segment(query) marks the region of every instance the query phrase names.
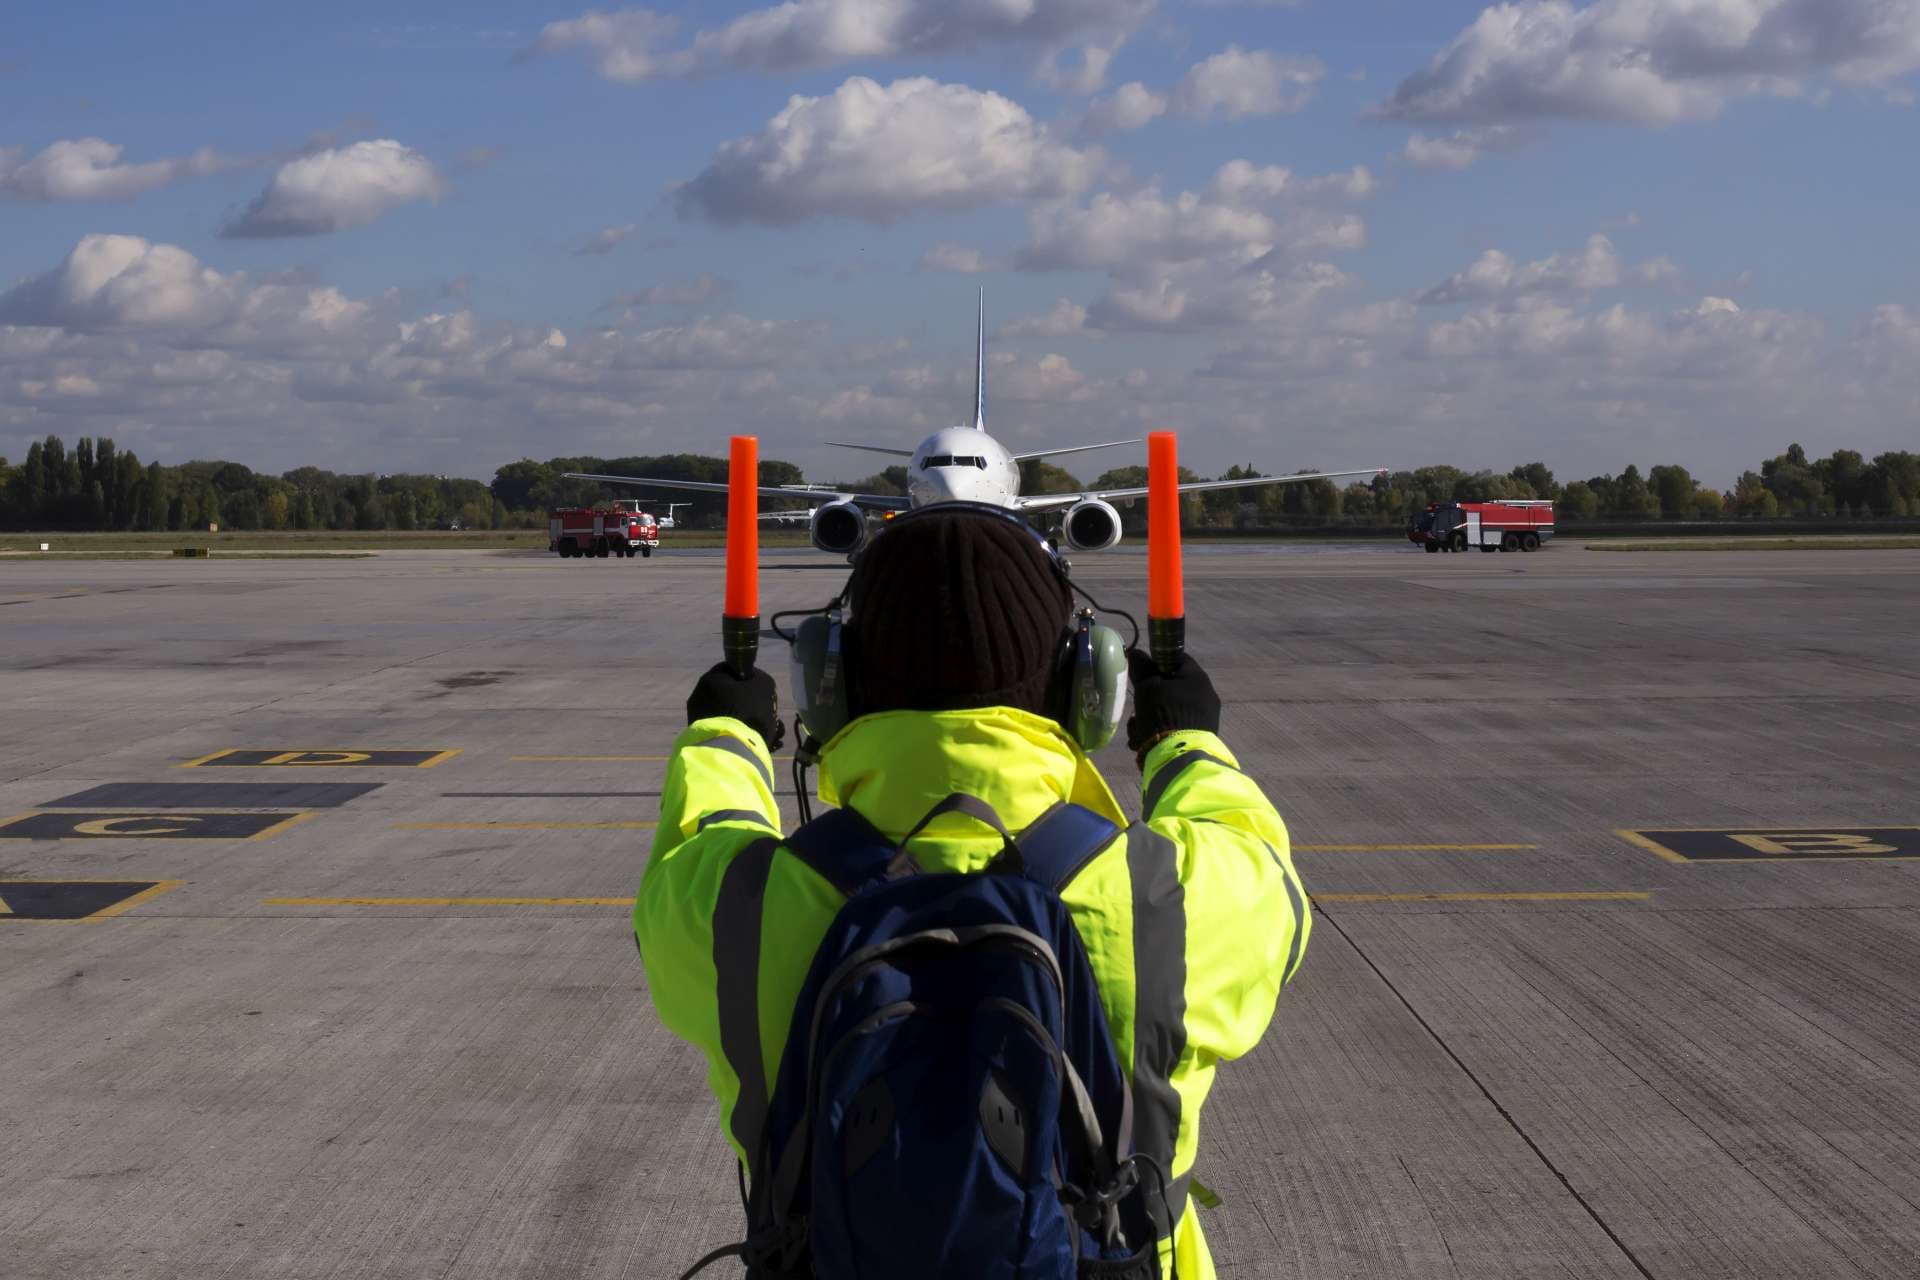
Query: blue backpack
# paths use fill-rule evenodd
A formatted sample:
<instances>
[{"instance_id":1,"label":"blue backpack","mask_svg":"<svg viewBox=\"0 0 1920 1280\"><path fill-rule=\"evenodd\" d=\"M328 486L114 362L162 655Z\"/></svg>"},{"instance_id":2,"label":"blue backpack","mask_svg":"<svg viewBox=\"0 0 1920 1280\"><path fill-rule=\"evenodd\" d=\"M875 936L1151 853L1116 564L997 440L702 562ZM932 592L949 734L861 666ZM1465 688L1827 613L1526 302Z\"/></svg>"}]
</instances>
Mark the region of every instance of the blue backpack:
<instances>
[{"instance_id":1,"label":"blue backpack","mask_svg":"<svg viewBox=\"0 0 1920 1280\"><path fill-rule=\"evenodd\" d=\"M982 800L954 794L930 811L907 839L943 813L965 812L1001 832L1003 852L980 874L929 874L850 808L832 811L788 836L786 847L849 896L816 953L796 1008L752 1170L748 1241L708 1255L688 1276L726 1255L742 1258L750 1280L1157 1280L1162 1270L1147 1198L1151 1187L1165 1215L1167 1171L1132 1149L1130 1085L1111 1038L1087 954L1058 891L1119 834L1114 824L1082 807L1058 804L1015 839Z\"/></svg>"}]
</instances>

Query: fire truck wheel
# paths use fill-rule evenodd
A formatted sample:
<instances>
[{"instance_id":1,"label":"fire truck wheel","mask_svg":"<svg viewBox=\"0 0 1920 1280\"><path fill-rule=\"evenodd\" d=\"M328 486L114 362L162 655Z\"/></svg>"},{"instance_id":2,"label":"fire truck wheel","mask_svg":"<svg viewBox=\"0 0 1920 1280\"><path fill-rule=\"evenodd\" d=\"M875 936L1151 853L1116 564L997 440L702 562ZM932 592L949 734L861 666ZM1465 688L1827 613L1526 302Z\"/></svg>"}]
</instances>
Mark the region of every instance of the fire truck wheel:
<instances>
[{"instance_id":1,"label":"fire truck wheel","mask_svg":"<svg viewBox=\"0 0 1920 1280\"><path fill-rule=\"evenodd\" d=\"M1428 553L1438 553L1441 549L1439 544L1432 542L1424 543L1424 551Z\"/></svg>"},{"instance_id":2,"label":"fire truck wheel","mask_svg":"<svg viewBox=\"0 0 1920 1280\"><path fill-rule=\"evenodd\" d=\"M603 540L596 542L594 549L594 554L600 558L606 558L609 554L609 545Z\"/></svg>"},{"instance_id":3,"label":"fire truck wheel","mask_svg":"<svg viewBox=\"0 0 1920 1280\"><path fill-rule=\"evenodd\" d=\"M1453 549L1457 552L1465 552L1468 545L1467 535L1463 532L1458 532L1453 537Z\"/></svg>"},{"instance_id":4,"label":"fire truck wheel","mask_svg":"<svg viewBox=\"0 0 1920 1280\"><path fill-rule=\"evenodd\" d=\"M1520 549L1520 535L1510 532L1503 535L1499 550L1505 552L1513 552Z\"/></svg>"},{"instance_id":5,"label":"fire truck wheel","mask_svg":"<svg viewBox=\"0 0 1920 1280\"><path fill-rule=\"evenodd\" d=\"M652 548L648 547L642 547L640 550L643 558L650 558L652 553Z\"/></svg>"},{"instance_id":6,"label":"fire truck wheel","mask_svg":"<svg viewBox=\"0 0 1920 1280\"><path fill-rule=\"evenodd\" d=\"M1537 533L1529 532L1522 536L1522 551L1527 552L1533 552L1538 550L1540 546L1540 539Z\"/></svg>"}]
</instances>

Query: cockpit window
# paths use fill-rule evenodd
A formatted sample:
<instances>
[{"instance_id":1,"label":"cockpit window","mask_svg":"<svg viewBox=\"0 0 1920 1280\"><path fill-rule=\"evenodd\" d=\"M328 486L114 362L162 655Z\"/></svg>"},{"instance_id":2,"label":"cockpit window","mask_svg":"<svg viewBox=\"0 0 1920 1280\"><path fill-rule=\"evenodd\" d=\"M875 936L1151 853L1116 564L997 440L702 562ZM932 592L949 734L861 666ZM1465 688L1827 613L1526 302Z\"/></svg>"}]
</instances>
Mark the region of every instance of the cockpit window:
<instances>
[{"instance_id":1,"label":"cockpit window","mask_svg":"<svg viewBox=\"0 0 1920 1280\"><path fill-rule=\"evenodd\" d=\"M924 465L926 468L971 467L983 470L987 467L986 458L977 456L931 455L926 458Z\"/></svg>"}]
</instances>

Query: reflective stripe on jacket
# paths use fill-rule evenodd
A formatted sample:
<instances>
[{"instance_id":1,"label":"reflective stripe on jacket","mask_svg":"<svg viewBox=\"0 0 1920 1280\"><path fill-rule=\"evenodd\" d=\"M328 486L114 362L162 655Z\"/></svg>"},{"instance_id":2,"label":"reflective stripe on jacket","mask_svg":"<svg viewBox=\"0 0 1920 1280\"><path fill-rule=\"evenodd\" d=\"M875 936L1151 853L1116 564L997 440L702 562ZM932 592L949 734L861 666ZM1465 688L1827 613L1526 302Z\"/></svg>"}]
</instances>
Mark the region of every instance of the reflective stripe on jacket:
<instances>
[{"instance_id":1,"label":"reflective stripe on jacket","mask_svg":"<svg viewBox=\"0 0 1920 1280\"><path fill-rule=\"evenodd\" d=\"M1219 1061L1240 1056L1256 1045L1270 1022L1280 988L1299 966L1311 924L1282 819L1216 735L1182 731L1155 744L1144 763L1142 819L1093 857L1062 893L1089 954L1121 1060L1133 1070L1136 1146L1165 1162L1172 1176L1173 1247L1181 1280L1210 1280L1215 1274L1188 1193L1198 1143L1199 1115ZM761 737L739 721L719 717L695 722L675 741L655 840L635 904L634 926L654 1003L667 1027L703 1050L727 1137L743 1160L754 1151L793 1010L814 952L844 899L831 884L767 837L780 830L771 762ZM855 720L823 749L819 791L823 803L851 806L891 839L900 840L935 805L956 791L986 801L1015 834L1060 800L1082 805L1125 826L1128 820L1088 759L1050 720L1008 707L952 712L887 712ZM915 859L927 871L977 872L1001 849L1000 837L984 824L958 812L938 818L911 842Z\"/></svg>"}]
</instances>

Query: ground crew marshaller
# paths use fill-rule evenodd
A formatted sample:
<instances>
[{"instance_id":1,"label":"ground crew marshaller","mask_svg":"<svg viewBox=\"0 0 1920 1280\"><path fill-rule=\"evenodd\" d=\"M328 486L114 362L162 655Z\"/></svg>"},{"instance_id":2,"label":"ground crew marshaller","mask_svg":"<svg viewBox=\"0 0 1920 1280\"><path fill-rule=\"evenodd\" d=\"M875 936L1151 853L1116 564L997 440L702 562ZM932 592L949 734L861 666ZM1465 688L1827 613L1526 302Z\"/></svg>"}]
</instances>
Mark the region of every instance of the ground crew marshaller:
<instances>
[{"instance_id":1,"label":"ground crew marshaller","mask_svg":"<svg viewBox=\"0 0 1920 1280\"><path fill-rule=\"evenodd\" d=\"M1134 708L1126 733L1142 771L1142 820L1129 826L1108 786L1054 717L1057 657L1073 609L1064 573L1038 538L1014 521L933 507L882 531L858 561L850 582L845 654L852 721L822 748L819 793L824 803L851 807L893 842L905 839L929 811L957 792L983 801L1014 834L1063 800L1091 809L1124 829L1060 893L1088 954L1119 1059L1132 1069L1135 1144L1171 1172L1169 1221L1158 1218L1164 1276L1171 1261L1181 1280L1210 1280L1215 1274L1191 1193L1202 1109L1219 1063L1251 1051L1269 1026L1281 987L1298 969L1310 927L1283 820L1219 736L1221 705L1208 677L1191 657L1164 674L1141 652L1128 653ZM760 671L743 679L723 664L704 675L688 701L689 725L673 745L652 852L635 904L634 925L653 1000L666 1026L704 1051L727 1137L744 1162L754 1150L793 1011L814 952L846 899L783 844L770 859L739 855L780 828L768 742L781 740L773 679ZM944 812L906 846L926 871L979 872L1003 849L1001 835L966 812Z\"/></svg>"}]
</instances>

